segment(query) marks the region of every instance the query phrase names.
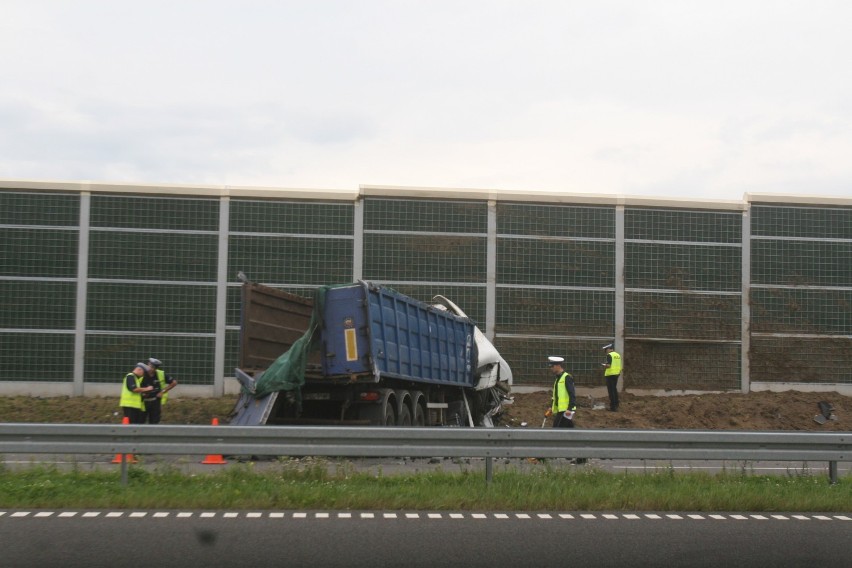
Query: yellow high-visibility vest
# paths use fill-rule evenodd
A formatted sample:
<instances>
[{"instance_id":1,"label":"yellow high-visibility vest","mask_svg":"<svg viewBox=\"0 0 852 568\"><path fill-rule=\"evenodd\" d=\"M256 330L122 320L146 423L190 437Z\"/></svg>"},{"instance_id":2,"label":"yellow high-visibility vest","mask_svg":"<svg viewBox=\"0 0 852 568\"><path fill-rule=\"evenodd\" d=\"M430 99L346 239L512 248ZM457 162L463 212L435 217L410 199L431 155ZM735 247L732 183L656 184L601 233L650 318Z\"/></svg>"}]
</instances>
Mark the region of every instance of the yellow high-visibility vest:
<instances>
[{"instance_id":1,"label":"yellow high-visibility vest","mask_svg":"<svg viewBox=\"0 0 852 568\"><path fill-rule=\"evenodd\" d=\"M551 409L553 413L564 412L572 407L569 393L565 383L566 379L572 375L564 371L556 380L554 384L552 396L552 407Z\"/></svg>"},{"instance_id":2,"label":"yellow high-visibility vest","mask_svg":"<svg viewBox=\"0 0 852 568\"><path fill-rule=\"evenodd\" d=\"M611 356L611 362L610 366L605 369L605 376L611 376L620 374L622 370L622 360L621 355L614 351L608 354Z\"/></svg>"},{"instance_id":3,"label":"yellow high-visibility vest","mask_svg":"<svg viewBox=\"0 0 852 568\"><path fill-rule=\"evenodd\" d=\"M141 393L135 393L127 388L127 378L134 377L137 389L141 386L142 377L139 377L132 373L128 373L122 381L122 388L120 400L120 407L125 407L136 408L144 411L145 408Z\"/></svg>"}]
</instances>

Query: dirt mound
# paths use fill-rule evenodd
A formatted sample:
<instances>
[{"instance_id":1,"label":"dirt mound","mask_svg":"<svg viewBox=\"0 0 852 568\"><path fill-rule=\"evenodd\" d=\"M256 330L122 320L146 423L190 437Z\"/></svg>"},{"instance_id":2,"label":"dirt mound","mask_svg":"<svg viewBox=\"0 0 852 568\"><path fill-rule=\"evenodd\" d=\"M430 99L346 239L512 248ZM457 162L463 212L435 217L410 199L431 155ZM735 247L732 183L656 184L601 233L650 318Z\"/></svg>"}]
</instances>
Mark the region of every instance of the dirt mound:
<instances>
[{"instance_id":1,"label":"dirt mound","mask_svg":"<svg viewBox=\"0 0 852 568\"><path fill-rule=\"evenodd\" d=\"M620 429L676 429L842 431L852 430L852 398L835 393L787 392L758 392L746 394L736 393L665 396L634 396L628 392L620 393L620 406L618 412L609 412L606 398L593 398L578 396L577 426L583 428ZM513 394L514 402L508 406L502 424L517 427L524 423L530 428L541 428L544 411L550 407L550 391L523 394ZM836 419L819 424L813 418L821 413L818 404L821 400L828 402Z\"/></svg>"},{"instance_id":2,"label":"dirt mound","mask_svg":"<svg viewBox=\"0 0 852 568\"><path fill-rule=\"evenodd\" d=\"M674 396L638 396L622 392L619 411L614 413L594 407L606 407L607 399L578 396L577 426L583 428L631 429L781 430L820 431L852 431L852 398L835 393L806 393L790 391L781 393L763 392L744 394L709 394ZM61 423L121 423L117 399L113 397L0 397L0 422ZM209 424L214 416L226 423L235 401L234 397L198 399L174 397L164 409L163 424ZM541 428L544 411L550 406L550 391L516 393L503 418L502 426ZM820 426L813 418L820 414L819 401L827 401L832 407L836 420L828 420Z\"/></svg>"}]
</instances>

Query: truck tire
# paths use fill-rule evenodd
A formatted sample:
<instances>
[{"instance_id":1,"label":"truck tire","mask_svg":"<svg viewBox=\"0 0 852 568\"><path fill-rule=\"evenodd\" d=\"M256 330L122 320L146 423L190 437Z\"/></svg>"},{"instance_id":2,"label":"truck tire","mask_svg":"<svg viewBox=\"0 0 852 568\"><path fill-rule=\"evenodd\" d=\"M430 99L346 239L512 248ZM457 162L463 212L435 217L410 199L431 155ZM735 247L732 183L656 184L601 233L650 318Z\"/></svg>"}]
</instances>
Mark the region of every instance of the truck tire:
<instances>
[{"instance_id":1,"label":"truck tire","mask_svg":"<svg viewBox=\"0 0 852 568\"><path fill-rule=\"evenodd\" d=\"M412 424L412 418L411 413L407 406L402 406L399 415L396 420L396 425L402 427L410 427Z\"/></svg>"},{"instance_id":2,"label":"truck tire","mask_svg":"<svg viewBox=\"0 0 852 568\"><path fill-rule=\"evenodd\" d=\"M396 418L394 410L392 405L386 402L384 405L384 419L381 425L386 426L396 426Z\"/></svg>"},{"instance_id":3,"label":"truck tire","mask_svg":"<svg viewBox=\"0 0 852 568\"><path fill-rule=\"evenodd\" d=\"M396 426L396 414L393 407L394 405L393 401L387 398L380 403L372 404L362 407L359 411L359 419L369 421L371 426Z\"/></svg>"},{"instance_id":4,"label":"truck tire","mask_svg":"<svg viewBox=\"0 0 852 568\"><path fill-rule=\"evenodd\" d=\"M417 427L422 427L426 426L426 418L425 413L423 407L420 403L415 403L414 408L414 413L412 419L412 426Z\"/></svg>"}]
</instances>

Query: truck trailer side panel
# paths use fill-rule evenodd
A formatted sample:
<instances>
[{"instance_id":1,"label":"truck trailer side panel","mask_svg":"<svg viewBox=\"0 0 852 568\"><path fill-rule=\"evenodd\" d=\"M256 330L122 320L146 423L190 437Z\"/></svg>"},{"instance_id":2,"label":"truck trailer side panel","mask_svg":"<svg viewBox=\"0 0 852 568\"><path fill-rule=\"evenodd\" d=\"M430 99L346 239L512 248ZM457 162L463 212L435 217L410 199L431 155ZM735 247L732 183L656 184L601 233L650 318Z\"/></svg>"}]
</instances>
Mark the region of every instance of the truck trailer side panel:
<instances>
[{"instance_id":1,"label":"truck trailer side panel","mask_svg":"<svg viewBox=\"0 0 852 568\"><path fill-rule=\"evenodd\" d=\"M476 347L473 339L475 326L469 319L456 316L398 293L390 289L361 283L354 285L330 289L327 294L323 320L322 340L323 348L322 360L324 377L338 377L371 374L377 382L384 378L402 379L415 382L466 387L473 387L475 378L473 372L476 361Z\"/></svg>"}]
</instances>

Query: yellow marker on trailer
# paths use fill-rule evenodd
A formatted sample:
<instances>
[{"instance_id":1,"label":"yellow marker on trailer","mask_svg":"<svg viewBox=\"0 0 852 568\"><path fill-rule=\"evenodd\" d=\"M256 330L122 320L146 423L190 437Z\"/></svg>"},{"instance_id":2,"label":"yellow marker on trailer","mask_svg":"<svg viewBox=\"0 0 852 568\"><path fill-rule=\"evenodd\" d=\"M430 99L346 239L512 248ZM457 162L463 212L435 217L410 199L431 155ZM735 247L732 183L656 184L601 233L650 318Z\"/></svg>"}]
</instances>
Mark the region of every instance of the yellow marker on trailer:
<instances>
[{"instance_id":1,"label":"yellow marker on trailer","mask_svg":"<svg viewBox=\"0 0 852 568\"><path fill-rule=\"evenodd\" d=\"M356 330L351 328L344 330L345 339L346 361L355 361L358 359Z\"/></svg>"}]
</instances>

